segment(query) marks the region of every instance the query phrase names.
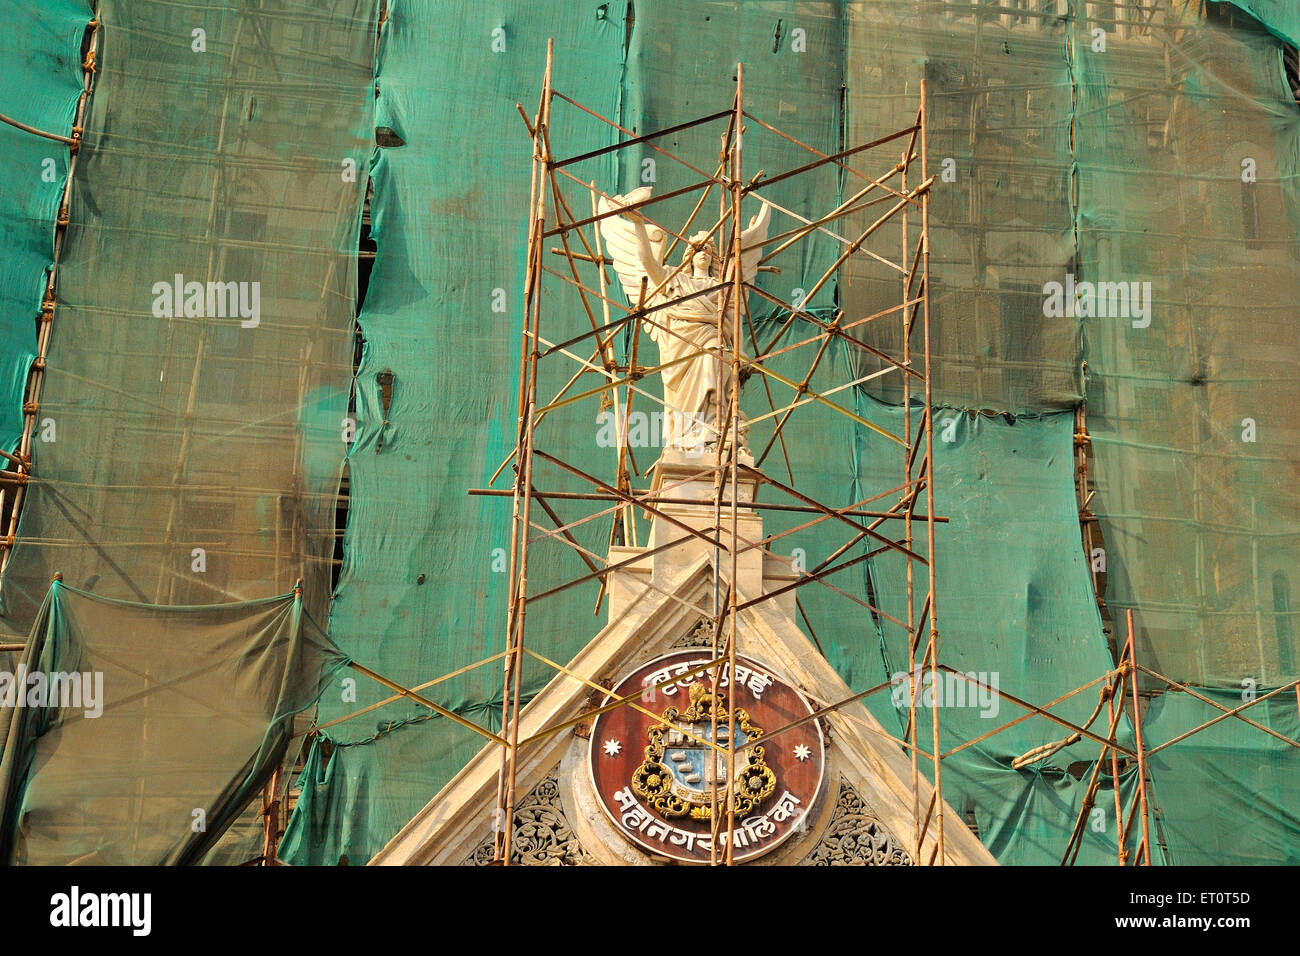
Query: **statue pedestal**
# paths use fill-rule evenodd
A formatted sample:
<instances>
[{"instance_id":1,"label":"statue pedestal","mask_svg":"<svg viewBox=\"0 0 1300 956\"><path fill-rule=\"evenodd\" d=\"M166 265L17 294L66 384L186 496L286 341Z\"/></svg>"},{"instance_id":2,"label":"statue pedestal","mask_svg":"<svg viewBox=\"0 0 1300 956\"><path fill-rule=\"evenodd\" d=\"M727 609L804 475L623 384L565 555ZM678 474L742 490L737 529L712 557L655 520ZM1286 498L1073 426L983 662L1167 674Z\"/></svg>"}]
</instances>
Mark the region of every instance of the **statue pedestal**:
<instances>
[{"instance_id":1,"label":"statue pedestal","mask_svg":"<svg viewBox=\"0 0 1300 956\"><path fill-rule=\"evenodd\" d=\"M721 509L715 511L714 454L690 455L667 449L652 471L652 490L663 499L654 503L657 514L649 514L651 529L646 547L610 547L610 564L645 557L609 575L609 621L615 620L649 583L661 588L704 555L710 557L730 577L731 562L732 516L730 479L725 470L719 477L723 484ZM753 506L763 479L749 474L737 481L738 494L735 521L737 541L736 580L741 593L757 596L785 587L799 578L791 567L759 544L763 539L763 520ZM795 593L794 588L772 599L792 619L796 616ZM694 530L719 543L718 547L686 529ZM654 554L654 549L671 542L675 544Z\"/></svg>"}]
</instances>

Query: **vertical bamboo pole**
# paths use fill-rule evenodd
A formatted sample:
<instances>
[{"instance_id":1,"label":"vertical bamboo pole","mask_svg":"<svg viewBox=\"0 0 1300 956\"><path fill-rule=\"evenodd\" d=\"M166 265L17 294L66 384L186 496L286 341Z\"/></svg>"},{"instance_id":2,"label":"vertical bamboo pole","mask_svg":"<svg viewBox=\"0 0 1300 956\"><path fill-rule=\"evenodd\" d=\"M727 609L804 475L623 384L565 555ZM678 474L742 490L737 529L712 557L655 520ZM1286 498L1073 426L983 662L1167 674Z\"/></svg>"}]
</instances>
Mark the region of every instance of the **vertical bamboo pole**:
<instances>
[{"instance_id":1,"label":"vertical bamboo pole","mask_svg":"<svg viewBox=\"0 0 1300 956\"><path fill-rule=\"evenodd\" d=\"M264 821L265 833L262 866L279 866L276 856L278 846L280 810L279 799L277 795L281 778L281 771L278 767L264 789Z\"/></svg>"},{"instance_id":2,"label":"vertical bamboo pole","mask_svg":"<svg viewBox=\"0 0 1300 956\"><path fill-rule=\"evenodd\" d=\"M625 413L618 387L612 390L613 408L618 445L617 452L617 487L624 492L630 492L627 471L627 439L628 418L633 392L630 387L626 389L628 408ZM600 232L600 225L596 224L593 230L593 251L598 261L596 265L601 303L603 325L607 327L611 320L603 248ZM634 512L630 505L615 513L614 526L622 522L624 543L629 546L636 546L636 534ZM591 211L593 216L598 215L598 194L594 180L590 184ZM636 373L635 346L629 356L628 377L632 378ZM639 320L633 322L634 345L639 324ZM613 381L617 379L617 373L611 372L608 377ZM610 582L602 581L602 590Z\"/></svg>"},{"instance_id":3,"label":"vertical bamboo pole","mask_svg":"<svg viewBox=\"0 0 1300 956\"><path fill-rule=\"evenodd\" d=\"M937 659L939 636L937 618L934 480L936 471L933 448L933 414L929 270L930 258L929 225L930 192L926 190L922 197L922 260L924 376L924 411L926 427L926 517L928 549L929 625L929 646L927 652L930 661L931 687L938 686ZM936 815L936 837L937 863L942 866L945 862L939 707L931 707L934 780L934 804ZM920 154L922 183L928 181L928 147L927 142L928 106L926 82L922 79L920 89Z\"/></svg>"},{"instance_id":4,"label":"vertical bamboo pole","mask_svg":"<svg viewBox=\"0 0 1300 956\"><path fill-rule=\"evenodd\" d=\"M517 445L510 566L511 572L503 697L503 734L507 739L498 785L495 860L505 866L509 866L512 843L519 730L519 708L527 597L528 547L531 516L534 420L537 397L537 378L541 259L546 212L545 179L552 161L545 148L552 95L553 38L548 40L542 95L534 129L534 152L532 182L532 212L525 285L525 308L521 346L521 367L519 440Z\"/></svg>"},{"instance_id":5,"label":"vertical bamboo pole","mask_svg":"<svg viewBox=\"0 0 1300 956\"><path fill-rule=\"evenodd\" d=\"M914 860L921 860L921 830L919 788L919 769L916 703L919 687L916 678L917 665L916 654L919 642L915 617L915 568L911 556L905 558L907 617L909 703L908 716L908 739L911 744L910 757L912 776ZM910 368L910 331L909 312L915 314L915 305L910 311L906 304L910 294L910 265L913 260L908 247L908 206L902 205L902 237L901 254L903 297L903 307L901 311L901 326L903 365ZM910 453L913 445L911 421L911 376L904 373L901 377L904 424L903 434L909 445L904 455L905 496L916 493L911 483L916 456ZM914 545L913 516L914 508L909 500L904 517L905 545L910 553ZM908 172L911 161L910 143L901 160L901 190L904 195L908 192ZM921 441L919 429L915 442Z\"/></svg>"},{"instance_id":6,"label":"vertical bamboo pole","mask_svg":"<svg viewBox=\"0 0 1300 956\"><path fill-rule=\"evenodd\" d=\"M1259 667L1259 685L1266 685L1268 680L1268 668L1264 644L1263 629L1263 615L1260 591L1259 540L1259 531L1257 513L1257 496L1252 495L1250 499L1251 505L1251 547L1252 587Z\"/></svg>"},{"instance_id":7,"label":"vertical bamboo pole","mask_svg":"<svg viewBox=\"0 0 1300 956\"><path fill-rule=\"evenodd\" d=\"M737 618L738 546L738 475L740 443L739 429L740 355L745 288L741 257L743 225L741 210L743 195L742 171L743 117L743 64L738 63L735 105L731 187L733 243L732 268L732 303L731 381L729 408L731 439L730 462L730 578L728 610L729 626L728 653L728 690L727 747L728 771L726 847L726 863L734 864L734 843L736 780L735 715Z\"/></svg>"},{"instance_id":8,"label":"vertical bamboo pole","mask_svg":"<svg viewBox=\"0 0 1300 956\"><path fill-rule=\"evenodd\" d=\"M1141 843L1138 849L1138 857L1145 865L1150 866L1150 847L1148 827L1148 799L1146 785L1146 765L1141 726L1140 702L1138 694L1137 669L1135 653L1135 638L1133 624L1133 613L1130 608L1127 612L1127 622L1128 634L1126 650L1130 666L1130 671L1135 740L1135 750L1137 757L1139 779L1138 783L1141 820Z\"/></svg>"},{"instance_id":9,"label":"vertical bamboo pole","mask_svg":"<svg viewBox=\"0 0 1300 956\"><path fill-rule=\"evenodd\" d=\"M1118 862L1121 867L1125 865L1126 857L1124 838L1123 816L1119 782L1118 753L1114 747L1109 747L1112 779L1114 796ZM1116 712L1116 696L1122 694L1123 686L1123 673L1122 668L1108 688L1108 698L1107 702L1109 727L1113 738L1117 727Z\"/></svg>"},{"instance_id":10,"label":"vertical bamboo pole","mask_svg":"<svg viewBox=\"0 0 1300 956\"><path fill-rule=\"evenodd\" d=\"M712 427L715 451L713 477L713 531L715 538L712 567L714 623L711 658L716 661L721 658L719 641L722 637L723 616L721 612L720 579L722 528L722 494L724 457L726 441L723 407L724 398L719 390L715 390L714 403L715 407ZM728 131L722 135L722 145L719 155L719 176L728 175L728 163L733 164L730 172L734 174L734 152L740 130L734 110ZM722 831L716 772L711 785L711 838L710 865L719 864L718 836ZM725 341L724 315L726 300L725 295L720 301L716 319L716 334L719 347L717 354L706 360L715 362L720 381L724 359L721 346ZM710 679L714 705L711 710L710 737L716 746L718 742L717 706L722 668L715 665ZM728 202L734 203L734 192L723 186L719 191L719 222L725 222ZM734 554L736 544L733 532L731 547ZM730 408L731 389L725 399ZM729 608L734 608L734 602L729 595ZM720 758L715 754L708 755L716 761ZM728 862L724 851L721 862ZM700 204L707 198L707 189ZM723 245L719 240L719 255ZM728 292L734 293L734 285ZM734 579L730 587L734 591Z\"/></svg>"}]
</instances>

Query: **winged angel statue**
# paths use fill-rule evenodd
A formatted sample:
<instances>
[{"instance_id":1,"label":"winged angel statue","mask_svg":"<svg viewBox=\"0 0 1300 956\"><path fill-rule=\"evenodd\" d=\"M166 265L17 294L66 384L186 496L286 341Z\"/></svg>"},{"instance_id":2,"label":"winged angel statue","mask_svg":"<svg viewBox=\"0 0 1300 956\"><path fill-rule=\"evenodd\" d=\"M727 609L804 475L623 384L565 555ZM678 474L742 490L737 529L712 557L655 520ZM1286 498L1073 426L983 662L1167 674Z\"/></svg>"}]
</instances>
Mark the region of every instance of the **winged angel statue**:
<instances>
[{"instance_id":1,"label":"winged angel statue","mask_svg":"<svg viewBox=\"0 0 1300 956\"><path fill-rule=\"evenodd\" d=\"M600 233L630 303L638 304L643 276L647 280L645 308L672 303L643 319L643 329L658 345L664 391L664 447L696 454L715 447L720 433L725 447L730 444L729 428L725 428L732 376L732 323L729 316L718 317L724 303L724 289L732 277L705 231L692 235L679 268L665 264L666 233L633 211L622 215L612 215L600 220ZM742 235L741 273L743 281L752 282L762 254L761 243L766 239L771 209L765 202ZM624 195L599 199L598 210L603 215L649 199L653 188L645 185ZM740 455L747 458L747 423L742 415L738 423Z\"/></svg>"}]
</instances>

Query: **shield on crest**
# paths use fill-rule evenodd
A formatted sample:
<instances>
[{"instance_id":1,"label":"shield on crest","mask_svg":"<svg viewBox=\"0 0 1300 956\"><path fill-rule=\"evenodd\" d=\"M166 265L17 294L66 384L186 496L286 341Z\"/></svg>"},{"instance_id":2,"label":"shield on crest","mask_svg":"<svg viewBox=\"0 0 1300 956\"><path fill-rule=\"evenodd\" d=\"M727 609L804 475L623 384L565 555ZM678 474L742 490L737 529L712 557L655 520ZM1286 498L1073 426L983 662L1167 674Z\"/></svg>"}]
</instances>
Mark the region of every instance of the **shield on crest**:
<instances>
[{"instance_id":1,"label":"shield on crest","mask_svg":"<svg viewBox=\"0 0 1300 956\"><path fill-rule=\"evenodd\" d=\"M764 761L764 747L752 742L763 736L763 730L753 725L747 712L738 707L732 720L720 695L714 696L703 683L695 683L690 686L690 705L682 712L671 706L662 714L663 722L650 728L646 759L633 775L632 789L667 818L688 816L700 820L712 820L713 794L718 789L720 810L730 789L738 815L753 812L776 788L776 776ZM736 781L728 783L731 749L737 751Z\"/></svg>"}]
</instances>

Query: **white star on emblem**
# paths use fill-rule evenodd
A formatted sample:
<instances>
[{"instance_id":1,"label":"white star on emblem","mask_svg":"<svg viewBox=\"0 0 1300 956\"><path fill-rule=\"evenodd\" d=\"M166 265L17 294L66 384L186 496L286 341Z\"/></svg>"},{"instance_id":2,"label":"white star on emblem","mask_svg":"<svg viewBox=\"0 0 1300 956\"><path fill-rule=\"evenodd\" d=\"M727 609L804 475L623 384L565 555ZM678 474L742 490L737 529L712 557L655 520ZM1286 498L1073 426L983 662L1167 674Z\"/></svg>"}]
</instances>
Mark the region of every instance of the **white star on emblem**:
<instances>
[{"instance_id":1,"label":"white star on emblem","mask_svg":"<svg viewBox=\"0 0 1300 956\"><path fill-rule=\"evenodd\" d=\"M621 752L621 745L619 741L615 739L610 739L604 742L603 749L606 755L611 756L615 756Z\"/></svg>"},{"instance_id":2,"label":"white star on emblem","mask_svg":"<svg viewBox=\"0 0 1300 956\"><path fill-rule=\"evenodd\" d=\"M794 746L793 753L798 760L803 761L809 758L811 754L810 748L803 744Z\"/></svg>"}]
</instances>

